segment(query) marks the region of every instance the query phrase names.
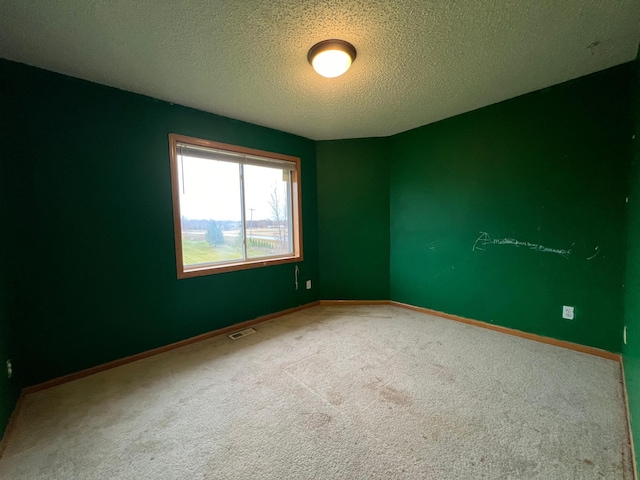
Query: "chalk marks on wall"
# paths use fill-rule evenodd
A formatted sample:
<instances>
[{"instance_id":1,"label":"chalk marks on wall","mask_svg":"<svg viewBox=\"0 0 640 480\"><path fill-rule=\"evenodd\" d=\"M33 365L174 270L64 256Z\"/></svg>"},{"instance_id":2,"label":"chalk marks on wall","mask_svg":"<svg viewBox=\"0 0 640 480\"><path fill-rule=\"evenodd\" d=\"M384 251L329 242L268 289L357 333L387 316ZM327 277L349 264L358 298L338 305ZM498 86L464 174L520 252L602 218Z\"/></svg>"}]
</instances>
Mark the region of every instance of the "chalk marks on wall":
<instances>
[{"instance_id":1,"label":"chalk marks on wall","mask_svg":"<svg viewBox=\"0 0 640 480\"><path fill-rule=\"evenodd\" d=\"M547 247L540 244L517 240L512 238L493 238L486 232L480 232L480 236L476 240L472 248L472 251L480 250L481 251L485 250L488 245L509 245L519 247L524 247L539 252L557 254L568 260L572 252L572 249L560 249Z\"/></svg>"},{"instance_id":2,"label":"chalk marks on wall","mask_svg":"<svg viewBox=\"0 0 640 480\"><path fill-rule=\"evenodd\" d=\"M599 245L595 247L595 253L591 256L586 259L589 260L590 260L594 258L600 253L599 249Z\"/></svg>"}]
</instances>

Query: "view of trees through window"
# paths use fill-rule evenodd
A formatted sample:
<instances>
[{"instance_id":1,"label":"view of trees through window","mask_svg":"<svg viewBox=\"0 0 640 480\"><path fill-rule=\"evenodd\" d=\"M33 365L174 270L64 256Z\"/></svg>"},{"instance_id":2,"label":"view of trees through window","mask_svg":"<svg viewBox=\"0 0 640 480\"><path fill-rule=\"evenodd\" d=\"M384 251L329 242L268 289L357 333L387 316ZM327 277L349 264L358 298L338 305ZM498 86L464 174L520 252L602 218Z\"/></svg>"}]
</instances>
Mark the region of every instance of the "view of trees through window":
<instances>
[{"instance_id":1,"label":"view of trees through window","mask_svg":"<svg viewBox=\"0 0 640 480\"><path fill-rule=\"evenodd\" d=\"M292 254L291 227L291 175L289 170L275 164L273 167L179 155L178 160L180 218L181 223L183 263L185 267L205 264L231 262Z\"/></svg>"}]
</instances>

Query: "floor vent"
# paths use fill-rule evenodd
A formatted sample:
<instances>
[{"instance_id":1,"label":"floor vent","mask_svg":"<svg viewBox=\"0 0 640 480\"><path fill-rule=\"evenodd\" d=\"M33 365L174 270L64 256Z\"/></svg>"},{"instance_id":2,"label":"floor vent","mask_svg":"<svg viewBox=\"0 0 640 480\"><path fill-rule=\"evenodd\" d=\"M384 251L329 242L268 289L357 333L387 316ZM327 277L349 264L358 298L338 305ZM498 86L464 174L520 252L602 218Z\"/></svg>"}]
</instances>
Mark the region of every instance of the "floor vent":
<instances>
[{"instance_id":1,"label":"floor vent","mask_svg":"<svg viewBox=\"0 0 640 480\"><path fill-rule=\"evenodd\" d=\"M257 332L253 328L249 328L244 330L227 335L230 339L235 340L246 336Z\"/></svg>"}]
</instances>

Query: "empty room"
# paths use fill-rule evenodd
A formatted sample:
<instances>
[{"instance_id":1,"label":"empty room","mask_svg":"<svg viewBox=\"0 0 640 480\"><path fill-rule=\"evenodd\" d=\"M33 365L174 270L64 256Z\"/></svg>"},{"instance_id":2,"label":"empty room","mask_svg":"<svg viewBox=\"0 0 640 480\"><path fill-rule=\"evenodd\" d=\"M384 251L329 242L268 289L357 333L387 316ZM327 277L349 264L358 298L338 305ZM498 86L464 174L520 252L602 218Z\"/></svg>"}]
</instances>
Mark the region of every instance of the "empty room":
<instances>
[{"instance_id":1,"label":"empty room","mask_svg":"<svg viewBox=\"0 0 640 480\"><path fill-rule=\"evenodd\" d=\"M500 1L496 0L364 2L78 0L42 2L0 1L0 212L3 223L0 252L0 479L637 479L634 441L640 430L640 0Z\"/></svg>"}]
</instances>

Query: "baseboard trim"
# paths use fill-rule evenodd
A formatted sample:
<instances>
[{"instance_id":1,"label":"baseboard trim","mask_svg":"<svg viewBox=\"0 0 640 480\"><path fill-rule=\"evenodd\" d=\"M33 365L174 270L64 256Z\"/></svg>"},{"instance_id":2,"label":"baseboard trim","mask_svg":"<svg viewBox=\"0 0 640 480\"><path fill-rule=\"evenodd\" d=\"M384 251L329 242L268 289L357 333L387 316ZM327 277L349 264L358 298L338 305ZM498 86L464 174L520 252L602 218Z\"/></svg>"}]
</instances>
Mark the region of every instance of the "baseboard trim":
<instances>
[{"instance_id":1,"label":"baseboard trim","mask_svg":"<svg viewBox=\"0 0 640 480\"><path fill-rule=\"evenodd\" d=\"M24 391L21 392L11 415L9 421L2 437L0 440L0 459L4 453L9 436L11 434L15 427L19 413L21 409L25 395Z\"/></svg>"},{"instance_id":2,"label":"baseboard trim","mask_svg":"<svg viewBox=\"0 0 640 480\"><path fill-rule=\"evenodd\" d=\"M526 332L467 318L438 311L422 307L419 307L390 300L389 304L403 308L424 313L487 329L519 337L575 351L592 355L621 363L622 358L621 355L597 348L578 344Z\"/></svg>"},{"instance_id":3,"label":"baseboard trim","mask_svg":"<svg viewBox=\"0 0 640 480\"><path fill-rule=\"evenodd\" d=\"M638 475L636 458L633 433L631 426L630 406L629 405L624 364L624 360L625 359L621 358L620 366L622 387L623 391L623 398L625 406L626 419L627 423L628 438L631 450L631 459L633 467L633 479L638 480Z\"/></svg>"},{"instance_id":4,"label":"baseboard trim","mask_svg":"<svg viewBox=\"0 0 640 480\"><path fill-rule=\"evenodd\" d=\"M424 313L459 322L515 336L588 354L618 362L622 362L622 356L618 354L601 349L543 336L523 331L484 322L446 313L431 309L412 305L390 300L320 300L319 305L390 305Z\"/></svg>"},{"instance_id":5,"label":"baseboard trim","mask_svg":"<svg viewBox=\"0 0 640 480\"><path fill-rule=\"evenodd\" d=\"M390 305L428 314L454 321L464 323L506 334L554 346L576 351L576 352L585 353L617 362L622 362L622 355L597 348L557 339L502 326L458 316L428 308L421 307L391 300L320 300L320 305Z\"/></svg>"},{"instance_id":6,"label":"baseboard trim","mask_svg":"<svg viewBox=\"0 0 640 480\"><path fill-rule=\"evenodd\" d=\"M390 300L320 300L320 305L386 305L390 304Z\"/></svg>"},{"instance_id":7,"label":"baseboard trim","mask_svg":"<svg viewBox=\"0 0 640 480\"><path fill-rule=\"evenodd\" d=\"M218 336L225 335L272 319L316 306L321 303L317 301L307 304L266 315L250 320L212 331L193 337L150 350L129 356L82 370L77 372L52 379L32 386L26 387L22 390L22 394L27 395L98 373L126 364L147 358Z\"/></svg>"}]
</instances>

